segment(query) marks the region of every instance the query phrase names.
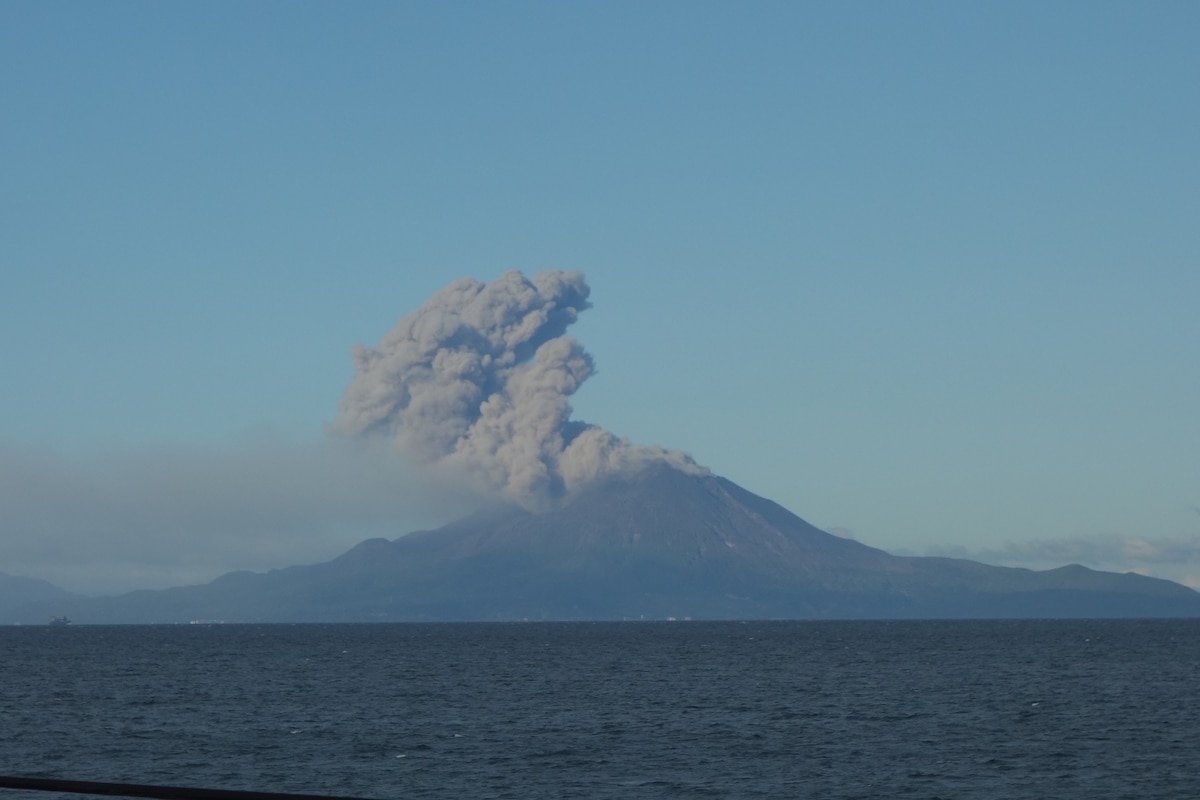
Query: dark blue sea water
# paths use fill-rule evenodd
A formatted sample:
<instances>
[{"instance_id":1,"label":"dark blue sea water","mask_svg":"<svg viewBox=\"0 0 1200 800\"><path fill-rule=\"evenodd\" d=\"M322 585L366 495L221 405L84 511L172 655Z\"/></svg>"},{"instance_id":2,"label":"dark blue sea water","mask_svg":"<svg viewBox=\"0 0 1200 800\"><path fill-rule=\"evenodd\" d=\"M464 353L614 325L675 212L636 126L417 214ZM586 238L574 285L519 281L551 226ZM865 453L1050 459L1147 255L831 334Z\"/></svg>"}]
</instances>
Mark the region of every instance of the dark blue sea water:
<instances>
[{"instance_id":1,"label":"dark blue sea water","mask_svg":"<svg viewBox=\"0 0 1200 800\"><path fill-rule=\"evenodd\" d=\"M1200 798L1200 621L1068 621L358 625L0 628L0 774L381 798L1006 798ZM57 795L0 791L14 800L51 800Z\"/></svg>"}]
</instances>

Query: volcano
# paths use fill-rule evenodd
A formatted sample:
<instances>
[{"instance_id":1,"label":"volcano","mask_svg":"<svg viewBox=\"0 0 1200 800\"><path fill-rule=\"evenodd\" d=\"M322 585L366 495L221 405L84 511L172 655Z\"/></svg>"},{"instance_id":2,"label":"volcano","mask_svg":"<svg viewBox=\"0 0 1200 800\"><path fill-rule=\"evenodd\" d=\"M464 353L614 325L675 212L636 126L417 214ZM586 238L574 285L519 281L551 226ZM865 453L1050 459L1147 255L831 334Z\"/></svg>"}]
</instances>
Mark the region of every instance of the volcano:
<instances>
[{"instance_id":1,"label":"volcano","mask_svg":"<svg viewBox=\"0 0 1200 800\"><path fill-rule=\"evenodd\" d=\"M611 477L589 486L556 510L541 514L514 507L473 515L436 530L414 532L394 540L369 539L330 562L263 573L234 572L206 585L137 593L55 606L78 622L177 622L197 619L245 622L592 620L651 619L769 619L1115 617L1200 616L1200 594L1176 583L1133 574L1103 573L1075 565L1044 571L998 567L960 559L897 556L817 529L784 508L725 479L659 463L626 477ZM34 619L43 619L46 609L36 608Z\"/></svg>"}]
</instances>

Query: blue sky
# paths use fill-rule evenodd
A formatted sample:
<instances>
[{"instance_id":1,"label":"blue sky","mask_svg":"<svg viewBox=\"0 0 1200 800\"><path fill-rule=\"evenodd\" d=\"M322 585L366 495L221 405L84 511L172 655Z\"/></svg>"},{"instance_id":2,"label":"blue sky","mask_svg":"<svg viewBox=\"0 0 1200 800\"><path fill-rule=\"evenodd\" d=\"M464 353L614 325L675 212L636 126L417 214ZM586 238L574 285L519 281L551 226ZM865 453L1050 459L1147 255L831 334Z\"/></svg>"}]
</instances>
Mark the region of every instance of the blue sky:
<instances>
[{"instance_id":1,"label":"blue sky","mask_svg":"<svg viewBox=\"0 0 1200 800\"><path fill-rule=\"evenodd\" d=\"M599 369L574 398L575 415L640 443L670 446L821 526L899 553L952 552L1037 568L1076 560L1099 568L1146 571L1200 585L1200 330L1195 310L1200 290L1200 57L1196 3L601 3L11 2L0 4L0 145L5 167L0 203L0 571L44 577L86 592L148 587L331 557L368 535L394 535L455 516L466 504L378 454L352 464L323 434L353 373L350 346L371 343L453 279L556 268L584 270L594 305L573 328Z\"/></svg>"}]
</instances>

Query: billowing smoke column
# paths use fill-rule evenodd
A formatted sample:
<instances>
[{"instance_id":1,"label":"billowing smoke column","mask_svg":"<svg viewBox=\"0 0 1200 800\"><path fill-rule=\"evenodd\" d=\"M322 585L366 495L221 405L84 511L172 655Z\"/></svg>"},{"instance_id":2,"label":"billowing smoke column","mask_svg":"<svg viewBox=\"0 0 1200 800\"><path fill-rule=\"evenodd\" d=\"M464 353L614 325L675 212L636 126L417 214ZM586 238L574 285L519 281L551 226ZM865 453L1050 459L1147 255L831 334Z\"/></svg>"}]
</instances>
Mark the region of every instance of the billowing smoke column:
<instances>
[{"instance_id":1,"label":"billowing smoke column","mask_svg":"<svg viewBox=\"0 0 1200 800\"><path fill-rule=\"evenodd\" d=\"M568 399L593 372L593 360L566 330L587 307L589 291L582 272L545 271L528 278L514 269L491 283L464 278L441 290L384 336L378 347L355 346L356 375L345 391L333 429L339 433L389 436L408 457L451 470L530 509L543 510L597 478L634 471L652 461L664 461L691 472L703 471L684 453L633 444L598 427L571 420Z\"/></svg>"}]
</instances>

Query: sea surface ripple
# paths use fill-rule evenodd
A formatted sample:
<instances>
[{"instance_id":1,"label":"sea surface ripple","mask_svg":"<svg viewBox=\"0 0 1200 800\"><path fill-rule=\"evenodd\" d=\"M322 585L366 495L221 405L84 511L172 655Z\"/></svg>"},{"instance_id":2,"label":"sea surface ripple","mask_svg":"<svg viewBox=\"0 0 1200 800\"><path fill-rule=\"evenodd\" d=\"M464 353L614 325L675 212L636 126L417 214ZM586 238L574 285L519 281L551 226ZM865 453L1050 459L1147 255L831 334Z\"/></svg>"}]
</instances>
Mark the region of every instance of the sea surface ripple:
<instances>
[{"instance_id":1,"label":"sea surface ripple","mask_svg":"<svg viewBox=\"0 0 1200 800\"><path fill-rule=\"evenodd\" d=\"M936 798L1200 798L1200 620L1092 621L422 624L0 627L0 774L405 800L423 798ZM54 800L46 793L8 792L10 800Z\"/></svg>"}]
</instances>

